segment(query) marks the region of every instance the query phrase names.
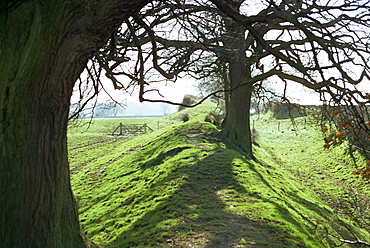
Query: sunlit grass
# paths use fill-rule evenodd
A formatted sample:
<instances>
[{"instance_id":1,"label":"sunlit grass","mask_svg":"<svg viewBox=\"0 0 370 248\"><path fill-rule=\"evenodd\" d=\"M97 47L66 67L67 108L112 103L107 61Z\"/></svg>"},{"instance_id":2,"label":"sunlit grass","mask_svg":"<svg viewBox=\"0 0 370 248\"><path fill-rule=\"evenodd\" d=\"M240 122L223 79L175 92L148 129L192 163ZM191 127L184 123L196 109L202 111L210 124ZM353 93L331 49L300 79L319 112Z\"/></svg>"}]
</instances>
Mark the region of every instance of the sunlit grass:
<instances>
[{"instance_id":1,"label":"sunlit grass","mask_svg":"<svg viewBox=\"0 0 370 248\"><path fill-rule=\"evenodd\" d=\"M156 123L157 127L153 132L132 138L107 137L107 131L116 125L111 119L93 123L88 131L71 130L69 137L72 185L78 203L81 225L89 238L107 247L188 247L190 243L194 247L330 247L341 242L334 235L349 239L368 239L365 224L358 223L343 209L350 204L341 201L348 187L357 188L365 197L370 196L362 181L352 175L350 169L353 165L344 148L337 147L332 151L324 151L320 134L316 126L302 120L299 129L292 127L290 122L283 120L279 123L271 119L263 118L253 121L259 137L254 148L257 160L252 162L222 139L216 126L203 121L208 112L214 110L214 106L209 102L194 109L188 109L164 118L147 120L149 126ZM184 123L180 117L185 113L190 113L190 120Z\"/></svg>"}]
</instances>

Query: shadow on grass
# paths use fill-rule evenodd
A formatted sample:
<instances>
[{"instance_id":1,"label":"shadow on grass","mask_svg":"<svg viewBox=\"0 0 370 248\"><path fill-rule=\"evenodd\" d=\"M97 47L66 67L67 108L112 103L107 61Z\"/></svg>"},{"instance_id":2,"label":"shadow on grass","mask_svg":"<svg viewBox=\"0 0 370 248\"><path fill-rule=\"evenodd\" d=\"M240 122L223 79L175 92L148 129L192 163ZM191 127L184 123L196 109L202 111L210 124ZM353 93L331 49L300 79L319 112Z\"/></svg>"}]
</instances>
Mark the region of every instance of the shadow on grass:
<instances>
[{"instance_id":1,"label":"shadow on grass","mask_svg":"<svg viewBox=\"0 0 370 248\"><path fill-rule=\"evenodd\" d=\"M280 223L273 223L266 219L254 220L248 218L241 213L237 214L230 213L227 209L232 207L234 200L230 196L230 203L227 199L221 200L220 193L224 190L233 190L239 195L249 196L241 200L251 204L262 201L269 202L276 205L282 215L287 216L296 228L301 228L299 223L289 216L288 211L269 199L261 197L246 189L236 180L233 165L234 158L239 158L249 165L249 169L260 175L260 180L268 187L274 191L273 187L259 174L252 164L245 160L241 154L233 150L224 148L217 148L209 151L210 155L198 158L197 162L177 168L161 180L151 185L153 191L163 187L175 179L185 175L187 179L171 196L162 202L153 210L148 212L133 224L129 230L121 234L115 241L111 247L156 247L160 246L169 247L203 247L207 248L216 247L248 247L253 246L284 247L303 242L298 238L292 236L287 232L277 227ZM163 154L158 160L163 161Z\"/></svg>"},{"instance_id":2,"label":"shadow on grass","mask_svg":"<svg viewBox=\"0 0 370 248\"><path fill-rule=\"evenodd\" d=\"M295 228L306 237L313 237L307 232L307 228L297 217L309 221L302 213L303 210L297 209L289 202L262 194L256 194L256 188L263 187L274 196L280 195L273 183L265 179L264 175L255 166L255 162L250 162L235 150L216 145L212 147L210 144L222 144L221 140L214 133L192 127L180 130L175 135L185 135L188 140L179 147L169 148L141 165L141 172L135 172L144 174L145 170L151 171L162 163L168 162L167 158L176 156L175 162L179 162L179 166L165 174L154 176L146 182L141 182L141 174L134 174L130 172L132 184L128 188L136 187L138 192L125 199L119 199L121 208L126 210L118 211L117 207L87 221L87 226L103 221L113 210L118 212L110 222L111 228L126 226L119 234L114 236L114 243L106 247L191 247L213 248L242 247L285 247L292 246L309 247L300 245L305 242L299 237L292 234L291 228ZM254 177L242 179L251 182L242 184L238 178L238 172L235 168L234 159L243 160L243 169L252 173ZM273 221L263 216L256 216L254 210L265 211L266 203L270 208L274 208L282 221ZM313 211L321 213L326 212L315 204L299 197L293 192L289 192L290 196ZM106 202L118 192L124 194L115 188L108 191L96 198L91 205ZM164 190L172 184L177 184L169 197L166 190L166 198L156 199L156 195L164 195L160 191ZM106 231L106 227L101 227L89 233L89 237ZM136 220L130 220L130 212L140 212L140 218ZM199 153L190 155L184 150L198 148ZM246 210L236 211L238 204L245 206ZM252 185L259 183L258 187L245 188L245 185ZM140 189L145 187L145 194ZM253 203L257 206L252 209ZM292 211L298 214L293 216Z\"/></svg>"}]
</instances>

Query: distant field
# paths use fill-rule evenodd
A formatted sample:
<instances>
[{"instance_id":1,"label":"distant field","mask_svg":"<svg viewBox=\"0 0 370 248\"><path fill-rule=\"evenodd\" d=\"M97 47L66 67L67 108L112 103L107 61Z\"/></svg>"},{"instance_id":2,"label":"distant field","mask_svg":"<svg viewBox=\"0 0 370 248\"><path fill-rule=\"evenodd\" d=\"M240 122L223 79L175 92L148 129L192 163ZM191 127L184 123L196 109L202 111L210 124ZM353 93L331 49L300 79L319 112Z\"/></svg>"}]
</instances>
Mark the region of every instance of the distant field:
<instances>
[{"instance_id":1,"label":"distant field","mask_svg":"<svg viewBox=\"0 0 370 248\"><path fill-rule=\"evenodd\" d=\"M276 120L269 115L253 117L252 122L256 139L254 150L257 161L251 161L236 150L219 135L219 130L213 125L204 121L206 114L215 109L214 104L209 103L159 119L95 120L87 130L87 126L71 128L68 136L72 186L78 203L81 224L90 239L107 247L278 247L352 247L347 241L370 243L370 199L370 185L352 174L352 170L365 161L356 151L351 156L356 159L356 165L349 155L348 146L344 143L329 150L324 150L322 136L317 121L306 117L296 118L293 124L290 120ZM128 138L111 136L111 131L121 122L140 124L146 123L155 131L142 135ZM189 113L190 121L183 122L182 117Z\"/></svg>"}]
</instances>

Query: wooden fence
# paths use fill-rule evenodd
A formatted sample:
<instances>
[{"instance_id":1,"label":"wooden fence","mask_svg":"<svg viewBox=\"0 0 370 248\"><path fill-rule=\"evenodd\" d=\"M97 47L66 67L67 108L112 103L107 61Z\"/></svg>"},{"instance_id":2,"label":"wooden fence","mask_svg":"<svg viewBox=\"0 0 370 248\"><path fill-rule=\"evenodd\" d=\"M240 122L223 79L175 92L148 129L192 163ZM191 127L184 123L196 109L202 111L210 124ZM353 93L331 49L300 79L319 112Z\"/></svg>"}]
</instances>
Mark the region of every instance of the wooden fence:
<instances>
[{"instance_id":1,"label":"wooden fence","mask_svg":"<svg viewBox=\"0 0 370 248\"><path fill-rule=\"evenodd\" d=\"M149 131L154 131L146 124L125 124L120 123L116 129L112 132L112 135L121 135L125 136L134 135L144 134L148 132ZM116 134L117 133L119 134Z\"/></svg>"}]
</instances>

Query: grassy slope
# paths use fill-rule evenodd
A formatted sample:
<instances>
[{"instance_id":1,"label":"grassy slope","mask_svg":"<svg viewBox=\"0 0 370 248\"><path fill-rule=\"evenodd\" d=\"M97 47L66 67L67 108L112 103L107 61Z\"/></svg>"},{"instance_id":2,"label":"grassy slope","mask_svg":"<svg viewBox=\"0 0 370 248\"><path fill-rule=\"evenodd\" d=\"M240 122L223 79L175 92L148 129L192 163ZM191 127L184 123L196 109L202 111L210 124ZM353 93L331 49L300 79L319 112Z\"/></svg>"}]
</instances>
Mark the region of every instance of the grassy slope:
<instances>
[{"instance_id":1,"label":"grassy slope","mask_svg":"<svg viewBox=\"0 0 370 248\"><path fill-rule=\"evenodd\" d=\"M353 201L364 208L361 213L367 214L364 203L369 195L362 182L352 176L349 169L342 169L353 166L344 154L345 149L337 148L333 151L323 152L320 134L313 128L303 129L298 132L291 131L290 122L280 121L279 126L270 119L255 119L255 126L259 136L255 152L258 162L250 161L221 138L215 126L203 121L206 114L214 108L210 102L195 109L189 109L161 119L135 120L155 128L155 132L128 139L104 136L118 125L117 120L96 121L89 130L71 129L69 139L73 189L78 203L82 226L90 238L107 247L203 247L331 247L340 243L336 236L350 240L360 239L370 241L366 230L366 224L359 219L355 222L348 217L360 212L351 210ZM191 113L190 121L183 123L180 116L187 112Z\"/></svg>"}]
</instances>

